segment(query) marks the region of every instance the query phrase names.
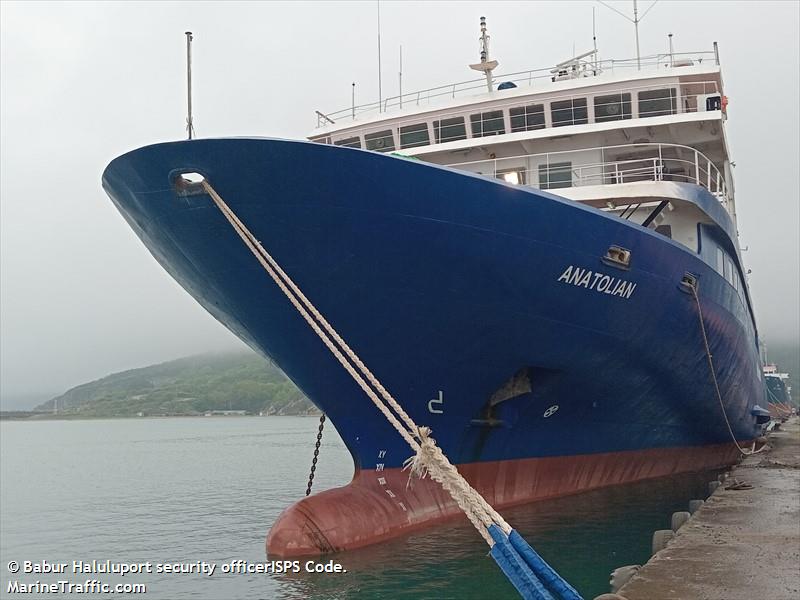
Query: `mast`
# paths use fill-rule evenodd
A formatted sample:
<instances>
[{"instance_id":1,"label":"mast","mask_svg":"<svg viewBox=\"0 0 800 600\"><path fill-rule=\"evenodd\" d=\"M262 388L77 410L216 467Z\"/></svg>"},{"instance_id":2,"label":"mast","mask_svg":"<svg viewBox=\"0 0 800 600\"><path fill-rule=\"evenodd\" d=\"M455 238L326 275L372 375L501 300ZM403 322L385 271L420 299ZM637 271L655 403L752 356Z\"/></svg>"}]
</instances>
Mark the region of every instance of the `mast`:
<instances>
[{"instance_id":1,"label":"mast","mask_svg":"<svg viewBox=\"0 0 800 600\"><path fill-rule=\"evenodd\" d=\"M187 122L186 128L188 133L188 138L189 140L193 139L194 132L192 112L192 84L191 61L191 45L193 38L191 31L186 31L187 65L187 103L188 107Z\"/></svg>"},{"instance_id":2,"label":"mast","mask_svg":"<svg viewBox=\"0 0 800 600\"><path fill-rule=\"evenodd\" d=\"M403 94L402 89L402 45L400 45L399 52L399 70L398 74L399 80L399 106L402 110L402 102L403 102L402 98Z\"/></svg>"},{"instance_id":3,"label":"mast","mask_svg":"<svg viewBox=\"0 0 800 600\"><path fill-rule=\"evenodd\" d=\"M668 34L669 44L670 68L674 66L674 54L673 39L673 35L674 34L670 33Z\"/></svg>"},{"instance_id":4,"label":"mast","mask_svg":"<svg viewBox=\"0 0 800 600\"><path fill-rule=\"evenodd\" d=\"M481 43L481 49L480 54L481 62L469 65L470 69L483 72L486 78L487 88L489 92L493 92L492 70L498 66L498 61L494 60L490 60L489 47L489 43L490 37L487 33L486 22L486 17L480 17L481 36L479 39Z\"/></svg>"},{"instance_id":5,"label":"mast","mask_svg":"<svg viewBox=\"0 0 800 600\"><path fill-rule=\"evenodd\" d=\"M638 16L638 5L637 0L633 0L633 10L634 18L633 20L635 28L636 51L637 63L637 70L641 70L640 46L639 37L639 22L640 20Z\"/></svg>"},{"instance_id":6,"label":"mast","mask_svg":"<svg viewBox=\"0 0 800 600\"><path fill-rule=\"evenodd\" d=\"M380 0L377 0L377 47L378 69L378 82L379 104L379 112L382 112L382 84L381 61L381 36L380 13Z\"/></svg>"},{"instance_id":7,"label":"mast","mask_svg":"<svg viewBox=\"0 0 800 600\"><path fill-rule=\"evenodd\" d=\"M593 5L592 10L592 29L593 49L594 53L593 60L593 71L594 75L598 75L598 65L597 46L596 25L595 12L595 8Z\"/></svg>"},{"instance_id":8,"label":"mast","mask_svg":"<svg viewBox=\"0 0 800 600\"><path fill-rule=\"evenodd\" d=\"M633 0L633 19L619 10L608 4L603 0L597 0L599 3L613 11L634 24L636 49L637 70L641 70L641 61L639 37L639 24L650 11L658 2L660 0L654 0L650 5L643 13L640 18L638 11L638 0Z\"/></svg>"}]
</instances>

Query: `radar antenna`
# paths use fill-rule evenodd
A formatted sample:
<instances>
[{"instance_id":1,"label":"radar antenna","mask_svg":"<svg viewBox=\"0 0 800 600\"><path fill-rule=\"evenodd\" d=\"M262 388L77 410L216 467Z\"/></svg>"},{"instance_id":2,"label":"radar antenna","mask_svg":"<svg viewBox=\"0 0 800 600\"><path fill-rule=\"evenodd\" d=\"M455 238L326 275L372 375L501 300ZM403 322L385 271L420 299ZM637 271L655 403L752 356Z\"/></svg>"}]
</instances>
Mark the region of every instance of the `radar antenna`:
<instances>
[{"instance_id":1,"label":"radar antenna","mask_svg":"<svg viewBox=\"0 0 800 600\"><path fill-rule=\"evenodd\" d=\"M559 63L550 71L553 74L552 81L557 81L589 76L593 74L597 75L599 71L596 56L598 50L594 49ZM591 57L591 61L585 60Z\"/></svg>"},{"instance_id":2,"label":"radar antenna","mask_svg":"<svg viewBox=\"0 0 800 600\"><path fill-rule=\"evenodd\" d=\"M492 70L498 66L498 61L494 60L490 60L489 51L489 45L490 37L487 33L486 26L486 17L480 17L481 37L479 38L481 45L481 49L480 54L481 62L469 65L470 69L483 72L486 78L487 88L489 92L493 92Z\"/></svg>"}]
</instances>

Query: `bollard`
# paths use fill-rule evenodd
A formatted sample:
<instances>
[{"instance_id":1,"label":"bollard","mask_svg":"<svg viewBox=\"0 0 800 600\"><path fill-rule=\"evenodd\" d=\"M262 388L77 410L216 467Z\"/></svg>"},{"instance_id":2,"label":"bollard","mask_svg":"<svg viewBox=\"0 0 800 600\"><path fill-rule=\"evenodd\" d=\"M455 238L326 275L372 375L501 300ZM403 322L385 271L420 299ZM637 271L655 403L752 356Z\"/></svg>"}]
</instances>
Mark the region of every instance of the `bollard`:
<instances>
[{"instance_id":1,"label":"bollard","mask_svg":"<svg viewBox=\"0 0 800 600\"><path fill-rule=\"evenodd\" d=\"M693 499L695 500L690 500L689 505L689 511L692 515L704 504L704 500L700 499Z\"/></svg>"},{"instance_id":2,"label":"bollard","mask_svg":"<svg viewBox=\"0 0 800 600\"><path fill-rule=\"evenodd\" d=\"M652 554L654 555L665 548L669 542L673 539L675 533L671 530L658 530L654 532L652 540Z\"/></svg>"},{"instance_id":3,"label":"bollard","mask_svg":"<svg viewBox=\"0 0 800 600\"><path fill-rule=\"evenodd\" d=\"M719 481L710 481L708 485L708 492L709 496L713 494L721 484L720 483Z\"/></svg>"},{"instance_id":4,"label":"bollard","mask_svg":"<svg viewBox=\"0 0 800 600\"><path fill-rule=\"evenodd\" d=\"M673 513L671 519L671 528L673 532L677 532L689 519L691 515L686 511L679 511Z\"/></svg>"},{"instance_id":5,"label":"bollard","mask_svg":"<svg viewBox=\"0 0 800 600\"><path fill-rule=\"evenodd\" d=\"M612 571L609 582L611 593L615 594L641 569L641 565L629 565L620 567Z\"/></svg>"}]
</instances>

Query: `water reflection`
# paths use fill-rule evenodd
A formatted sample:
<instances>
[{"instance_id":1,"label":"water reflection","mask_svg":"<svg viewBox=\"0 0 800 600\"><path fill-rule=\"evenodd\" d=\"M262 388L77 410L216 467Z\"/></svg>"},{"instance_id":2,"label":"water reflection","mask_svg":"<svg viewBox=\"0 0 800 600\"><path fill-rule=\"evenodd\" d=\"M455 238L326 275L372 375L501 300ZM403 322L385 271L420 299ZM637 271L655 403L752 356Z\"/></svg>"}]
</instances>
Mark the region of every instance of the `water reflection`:
<instances>
[{"instance_id":1,"label":"water reflection","mask_svg":"<svg viewBox=\"0 0 800 600\"><path fill-rule=\"evenodd\" d=\"M274 418L143 419L63 422L0 422L0 565L10 560L90 560L174 562L210 561L220 565L231 560L264 561L265 534L284 508L301 497L305 488L318 419L284 417ZM514 590L487 554L488 548L466 520L440 525L390 542L334 556L349 573L287 576L257 575L151 575L136 580L148 583L147 599L214 598L368 599L377 598L516 598ZM618 566L642 563L648 558L652 531L669 527L670 513L686 509L689 499L703 497L707 482L717 474L707 473L644 482L502 510L504 515L564 577L588 599L607 591L609 572ZM346 484L352 477L352 461L341 440L327 430L314 489L319 490Z\"/></svg>"},{"instance_id":2,"label":"water reflection","mask_svg":"<svg viewBox=\"0 0 800 600\"><path fill-rule=\"evenodd\" d=\"M716 477L716 472L677 476L604 489L577 495L543 501L504 510L503 515L537 550L563 576L588 599L608 591L608 575L615 568L629 564L641 564L649 558L652 531L669 527L672 511L686 510L689 499L703 497L707 482ZM337 576L309 574L274 576L286 597L295 598L357 599L364 598L517 598L516 592L487 554L488 548L467 521L463 520L442 525L376 546L335 555L335 559L343 564L349 573Z\"/></svg>"}]
</instances>

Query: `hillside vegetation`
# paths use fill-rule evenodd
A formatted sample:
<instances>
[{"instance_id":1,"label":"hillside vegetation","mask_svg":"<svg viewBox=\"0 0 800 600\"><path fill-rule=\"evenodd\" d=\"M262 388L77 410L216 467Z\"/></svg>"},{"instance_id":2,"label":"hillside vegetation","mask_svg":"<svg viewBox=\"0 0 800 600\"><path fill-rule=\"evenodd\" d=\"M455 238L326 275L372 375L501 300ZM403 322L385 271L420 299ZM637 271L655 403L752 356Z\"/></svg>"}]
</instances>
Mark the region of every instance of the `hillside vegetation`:
<instances>
[{"instance_id":1,"label":"hillside vegetation","mask_svg":"<svg viewBox=\"0 0 800 600\"><path fill-rule=\"evenodd\" d=\"M59 415L81 417L112 417L174 415L197 415L212 411L244 411L249 414L287 415L318 414L317 410L277 367L255 354L239 352L235 353L198 355L109 375L101 379L72 388L63 394L38 406L36 410L52 412L56 403ZM771 344L769 352L769 362L776 362L781 370L789 371L793 400L797 404L800 391L800 352L795 344Z\"/></svg>"},{"instance_id":2,"label":"hillside vegetation","mask_svg":"<svg viewBox=\"0 0 800 600\"><path fill-rule=\"evenodd\" d=\"M223 410L245 411L249 414L277 414L281 415L314 414L317 410L277 367L253 353L228 353L199 355L109 375L101 379L72 388L63 394L39 406L38 410L53 411L55 402L58 413L64 416L107 417L171 415L194 415Z\"/></svg>"}]
</instances>

